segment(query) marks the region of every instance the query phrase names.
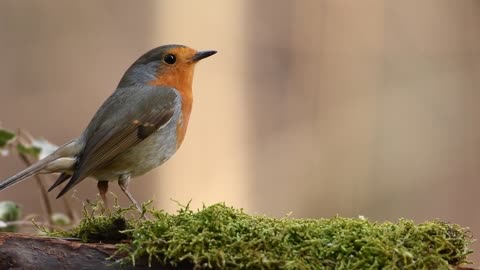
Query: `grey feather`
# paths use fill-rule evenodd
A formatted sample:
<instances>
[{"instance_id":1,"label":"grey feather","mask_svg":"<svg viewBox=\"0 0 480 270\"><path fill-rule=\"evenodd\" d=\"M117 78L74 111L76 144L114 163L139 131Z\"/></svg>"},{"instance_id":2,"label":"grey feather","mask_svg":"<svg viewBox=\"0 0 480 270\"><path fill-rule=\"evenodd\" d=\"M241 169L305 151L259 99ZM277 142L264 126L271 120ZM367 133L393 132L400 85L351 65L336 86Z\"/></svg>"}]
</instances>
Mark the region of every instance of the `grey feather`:
<instances>
[{"instance_id":1,"label":"grey feather","mask_svg":"<svg viewBox=\"0 0 480 270\"><path fill-rule=\"evenodd\" d=\"M48 156L25 169L18 173L8 178L0 183L0 190L2 190L18 183L37 173L41 172L43 169L47 168L49 164L54 163L58 160L67 157L73 157L77 155L83 146L78 140L72 140L64 145ZM70 167L59 168L62 170L68 170L73 169Z\"/></svg>"},{"instance_id":2,"label":"grey feather","mask_svg":"<svg viewBox=\"0 0 480 270\"><path fill-rule=\"evenodd\" d=\"M176 111L180 111L180 96L175 89L167 87L145 86L136 85L131 87L117 89L105 102L100 108L86 129L80 140L86 142L82 153L79 155L73 176L57 197L61 196L66 192L85 178L97 170L104 168L118 156L130 149L170 122Z\"/></svg>"}]
</instances>

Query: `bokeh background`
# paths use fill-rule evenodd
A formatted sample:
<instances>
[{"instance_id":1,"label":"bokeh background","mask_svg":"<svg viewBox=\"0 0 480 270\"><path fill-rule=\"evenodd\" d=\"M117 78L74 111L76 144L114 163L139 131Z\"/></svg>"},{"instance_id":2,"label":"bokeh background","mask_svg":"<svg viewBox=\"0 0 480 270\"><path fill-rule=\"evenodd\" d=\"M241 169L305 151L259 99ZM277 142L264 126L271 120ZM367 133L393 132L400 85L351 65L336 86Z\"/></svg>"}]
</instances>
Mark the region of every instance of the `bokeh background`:
<instances>
[{"instance_id":1,"label":"bokeh background","mask_svg":"<svg viewBox=\"0 0 480 270\"><path fill-rule=\"evenodd\" d=\"M246 212L280 216L292 211L295 217L365 216L378 221L395 221L402 217L420 222L437 218L471 228L476 239L480 233L480 212L477 208L480 177L480 2L473 0L382 1L331 0L207 1L25 1L1 0L0 8L0 120L3 127L13 129L22 128L60 145L79 135L100 105L113 90L126 68L144 52L161 44L180 43L199 49L216 49L219 53L197 65L194 83L195 103L186 140L178 153L162 167L132 181L130 188L139 201L154 199L157 206L172 212L179 207L171 199L186 203L191 199L193 207L224 201L230 205L246 208ZM24 213L38 213L42 211L36 184L28 180L0 193L0 200L13 200L23 205ZM87 179L70 195L77 210L81 207L81 200L96 197L96 183ZM19 158L0 158L0 178L5 178L24 167ZM119 196L121 205L129 203L114 184L111 190ZM56 211L62 211L61 202L55 201ZM480 255L470 258L478 262Z\"/></svg>"}]
</instances>

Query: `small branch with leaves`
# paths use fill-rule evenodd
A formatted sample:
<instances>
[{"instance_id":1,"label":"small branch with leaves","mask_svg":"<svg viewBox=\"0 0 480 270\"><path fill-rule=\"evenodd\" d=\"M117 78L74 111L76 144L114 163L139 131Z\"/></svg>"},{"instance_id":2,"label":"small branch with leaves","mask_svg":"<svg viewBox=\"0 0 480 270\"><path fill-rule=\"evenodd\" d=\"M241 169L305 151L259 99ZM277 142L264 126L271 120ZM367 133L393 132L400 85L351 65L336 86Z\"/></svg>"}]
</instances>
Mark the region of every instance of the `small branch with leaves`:
<instances>
[{"instance_id":1,"label":"small branch with leaves","mask_svg":"<svg viewBox=\"0 0 480 270\"><path fill-rule=\"evenodd\" d=\"M59 147L42 138L35 138L24 130L19 130L15 132L6 129L0 128L0 156L4 157L17 154L26 166L29 166L38 160L47 156ZM70 205L69 199L65 197L62 198L65 210L65 213L54 213L46 185L48 183L53 183L54 179L49 175L35 175L34 178L39 188L42 205L44 221L45 225L50 228L60 225L62 226L69 225L78 221ZM9 231L16 231L21 226L28 226L32 224L24 220L20 220L21 212L18 207L14 207L15 203L11 202L0 202L0 221L4 222L0 224L0 231L4 230ZM12 216L17 218L12 220Z\"/></svg>"}]
</instances>

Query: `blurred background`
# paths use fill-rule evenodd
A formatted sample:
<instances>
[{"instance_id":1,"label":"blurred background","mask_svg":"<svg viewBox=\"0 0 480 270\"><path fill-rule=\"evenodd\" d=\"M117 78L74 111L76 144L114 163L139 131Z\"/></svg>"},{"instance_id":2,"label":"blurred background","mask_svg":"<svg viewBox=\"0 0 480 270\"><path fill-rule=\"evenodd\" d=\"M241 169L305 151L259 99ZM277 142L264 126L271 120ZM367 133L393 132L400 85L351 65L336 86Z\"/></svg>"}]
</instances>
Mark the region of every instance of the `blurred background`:
<instances>
[{"instance_id":1,"label":"blurred background","mask_svg":"<svg viewBox=\"0 0 480 270\"><path fill-rule=\"evenodd\" d=\"M472 0L385 1L381 0L356 1L316 0L222 1L80 1L23 1L5 0L0 3L0 122L5 129L22 128L60 145L80 134L103 101L108 97L129 65L147 50L160 45L173 43L184 44L200 50L214 49L220 52L197 65L194 83L195 102L186 139L178 153L161 167L131 182L130 189L139 201L153 200L158 207L174 212L179 206L172 199L185 203L191 199L194 208L222 201L250 212L280 217L291 211L294 217L364 216L377 221L395 221L402 217L420 222L437 218L471 228L476 239L480 231L480 211L476 208L480 182L480 87L480 2ZM26 181L0 193L0 200L14 200L22 205L25 213L41 213L40 194L34 181ZM96 198L96 181L87 179L73 192L67 193L76 209L80 209L82 200ZM0 180L24 167L19 158L0 158ZM116 185L110 185L124 207L129 203ZM55 200L55 211L63 211L61 202ZM471 259L478 261L480 257L477 253Z\"/></svg>"}]
</instances>

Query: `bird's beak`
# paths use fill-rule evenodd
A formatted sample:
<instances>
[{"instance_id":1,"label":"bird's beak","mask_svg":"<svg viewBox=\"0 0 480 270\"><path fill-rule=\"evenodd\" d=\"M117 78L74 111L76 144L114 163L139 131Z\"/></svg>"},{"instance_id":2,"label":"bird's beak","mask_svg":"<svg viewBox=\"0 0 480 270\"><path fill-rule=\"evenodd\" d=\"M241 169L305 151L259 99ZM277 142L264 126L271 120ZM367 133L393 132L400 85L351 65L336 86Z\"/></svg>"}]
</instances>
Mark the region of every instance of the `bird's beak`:
<instances>
[{"instance_id":1,"label":"bird's beak","mask_svg":"<svg viewBox=\"0 0 480 270\"><path fill-rule=\"evenodd\" d=\"M202 59L206 58L217 53L217 51L211 50L207 51L201 51L196 53L190 60L190 62L195 63Z\"/></svg>"}]
</instances>

